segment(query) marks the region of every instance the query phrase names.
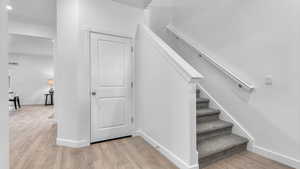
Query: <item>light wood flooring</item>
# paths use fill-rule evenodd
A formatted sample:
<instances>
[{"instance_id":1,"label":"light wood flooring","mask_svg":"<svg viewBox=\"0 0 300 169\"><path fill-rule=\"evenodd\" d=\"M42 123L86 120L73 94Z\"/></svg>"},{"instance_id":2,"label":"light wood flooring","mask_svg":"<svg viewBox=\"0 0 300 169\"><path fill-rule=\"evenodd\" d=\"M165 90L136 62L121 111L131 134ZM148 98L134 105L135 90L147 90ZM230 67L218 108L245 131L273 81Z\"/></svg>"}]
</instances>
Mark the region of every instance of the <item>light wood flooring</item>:
<instances>
[{"instance_id":1,"label":"light wood flooring","mask_svg":"<svg viewBox=\"0 0 300 169\"><path fill-rule=\"evenodd\" d=\"M20 111L10 113L10 169L177 169L173 164L148 144L141 137L133 137L95 144L87 148L75 149L57 146L55 145L56 133L56 124L53 118L53 107L35 106L24 106ZM290 168L252 153L246 152L213 164L204 169L290 169Z\"/></svg>"}]
</instances>

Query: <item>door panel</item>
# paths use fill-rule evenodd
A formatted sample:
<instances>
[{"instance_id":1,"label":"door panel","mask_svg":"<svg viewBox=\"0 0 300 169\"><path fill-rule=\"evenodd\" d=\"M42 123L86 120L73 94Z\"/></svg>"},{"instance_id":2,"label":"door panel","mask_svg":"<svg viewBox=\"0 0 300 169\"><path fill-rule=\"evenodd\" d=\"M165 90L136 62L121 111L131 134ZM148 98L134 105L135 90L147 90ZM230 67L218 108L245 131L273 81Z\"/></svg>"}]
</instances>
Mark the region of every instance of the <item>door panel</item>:
<instances>
[{"instance_id":1,"label":"door panel","mask_svg":"<svg viewBox=\"0 0 300 169\"><path fill-rule=\"evenodd\" d=\"M97 128L102 129L100 128L104 129L112 127L122 127L125 125L126 125L125 113L124 108L125 110L125 99L123 98L110 98L106 99L99 99L97 106L99 112L97 115L97 125L96 123Z\"/></svg>"},{"instance_id":2,"label":"door panel","mask_svg":"<svg viewBox=\"0 0 300 169\"><path fill-rule=\"evenodd\" d=\"M125 66L126 66L125 59L129 59L125 57L126 53L126 43L115 42L111 41L106 41L104 40L99 42L99 48L98 69L98 75L99 79L98 81L101 86L124 86L125 78L124 80Z\"/></svg>"},{"instance_id":3,"label":"door panel","mask_svg":"<svg viewBox=\"0 0 300 169\"><path fill-rule=\"evenodd\" d=\"M92 66L91 71L92 75L91 86L92 90L95 95L91 95L91 141L94 142L126 136L130 134L133 124L131 123L132 113L131 102L132 102L131 75L132 58L131 49L131 39L123 38L101 34L93 34L91 36L91 64Z\"/></svg>"}]
</instances>

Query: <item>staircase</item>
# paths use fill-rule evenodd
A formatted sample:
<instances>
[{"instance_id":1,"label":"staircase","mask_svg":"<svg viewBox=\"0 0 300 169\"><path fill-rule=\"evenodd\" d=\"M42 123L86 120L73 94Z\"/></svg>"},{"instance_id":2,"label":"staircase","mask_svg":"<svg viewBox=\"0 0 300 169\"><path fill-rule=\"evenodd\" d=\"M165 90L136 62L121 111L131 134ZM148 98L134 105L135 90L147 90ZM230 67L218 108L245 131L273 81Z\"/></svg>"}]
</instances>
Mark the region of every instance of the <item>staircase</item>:
<instances>
[{"instance_id":1,"label":"staircase","mask_svg":"<svg viewBox=\"0 0 300 169\"><path fill-rule=\"evenodd\" d=\"M234 154L239 153L246 150L248 141L248 139L239 136L232 133L233 124L219 119L220 111L209 107L209 99L203 98L200 97L200 90L197 90L197 144L198 154L199 160L198 158L200 168L203 168L217 161L228 157Z\"/></svg>"}]
</instances>

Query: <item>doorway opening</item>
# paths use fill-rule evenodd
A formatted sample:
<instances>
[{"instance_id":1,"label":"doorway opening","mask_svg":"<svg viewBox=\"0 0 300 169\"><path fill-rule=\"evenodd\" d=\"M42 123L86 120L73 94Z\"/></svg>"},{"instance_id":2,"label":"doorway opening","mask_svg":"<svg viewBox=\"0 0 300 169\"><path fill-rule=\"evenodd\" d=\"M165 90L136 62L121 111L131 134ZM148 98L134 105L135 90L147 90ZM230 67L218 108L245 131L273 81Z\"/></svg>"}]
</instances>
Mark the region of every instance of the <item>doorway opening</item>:
<instances>
[{"instance_id":1,"label":"doorway opening","mask_svg":"<svg viewBox=\"0 0 300 169\"><path fill-rule=\"evenodd\" d=\"M42 154L34 153L35 149L44 144L56 146L56 117L54 113L55 95L55 74L56 36L56 0L9 0L6 8L8 15L8 39L7 43L8 61L8 98L9 120L9 124L10 162L10 168L14 169L26 166L30 167L33 163L30 159L35 155L42 156ZM37 161L41 157L35 157ZM49 149L47 151L51 152L53 150Z\"/></svg>"}]
</instances>

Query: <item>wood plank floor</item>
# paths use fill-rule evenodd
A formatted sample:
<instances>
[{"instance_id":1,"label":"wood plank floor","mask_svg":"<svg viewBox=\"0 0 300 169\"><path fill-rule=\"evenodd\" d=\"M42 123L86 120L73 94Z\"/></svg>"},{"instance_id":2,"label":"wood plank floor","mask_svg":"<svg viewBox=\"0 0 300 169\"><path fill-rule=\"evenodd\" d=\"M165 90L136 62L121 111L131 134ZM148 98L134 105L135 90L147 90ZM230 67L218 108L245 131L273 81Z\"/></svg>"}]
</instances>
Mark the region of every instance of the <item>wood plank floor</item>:
<instances>
[{"instance_id":1,"label":"wood plank floor","mask_svg":"<svg viewBox=\"0 0 300 169\"><path fill-rule=\"evenodd\" d=\"M25 106L19 111L10 113L10 169L178 169L140 137L135 137L94 144L88 148L74 149L57 146L55 145L56 131L56 124L53 118L53 107L33 106ZM204 169L290 169L290 168L252 153L245 152L214 164Z\"/></svg>"}]
</instances>

